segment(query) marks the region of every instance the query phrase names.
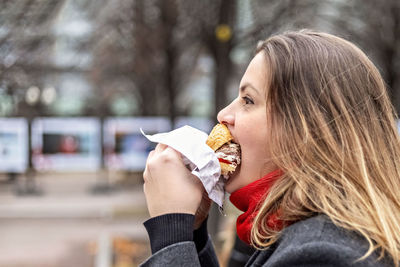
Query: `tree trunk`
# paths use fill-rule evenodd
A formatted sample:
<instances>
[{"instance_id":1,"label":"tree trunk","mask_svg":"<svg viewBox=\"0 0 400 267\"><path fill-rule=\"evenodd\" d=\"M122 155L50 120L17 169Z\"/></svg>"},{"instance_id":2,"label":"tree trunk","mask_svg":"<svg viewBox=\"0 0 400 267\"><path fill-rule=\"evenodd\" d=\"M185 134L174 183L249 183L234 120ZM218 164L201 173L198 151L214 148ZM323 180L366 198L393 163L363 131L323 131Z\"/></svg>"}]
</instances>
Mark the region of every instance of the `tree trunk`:
<instances>
[{"instance_id":1,"label":"tree trunk","mask_svg":"<svg viewBox=\"0 0 400 267\"><path fill-rule=\"evenodd\" d=\"M169 106L168 110L169 116L171 123L173 129L175 125L176 113L176 91L177 91L175 79L175 72L177 61L177 55L173 41L173 31L176 25L177 21L177 8L175 0L162 0L160 8L161 10L161 20L164 26L163 32L164 36L165 58L164 68L165 80L165 88L168 94Z\"/></svg>"},{"instance_id":2,"label":"tree trunk","mask_svg":"<svg viewBox=\"0 0 400 267\"><path fill-rule=\"evenodd\" d=\"M214 32L213 45L213 53L216 65L215 88L214 94L215 100L214 119L220 110L227 105L227 88L229 80L232 64L230 57L230 53L232 48L232 36L225 41L218 38ZM235 14L235 6L233 1L227 0L222 0L220 8L219 25L228 25L230 28L233 35L233 25Z\"/></svg>"}]
</instances>

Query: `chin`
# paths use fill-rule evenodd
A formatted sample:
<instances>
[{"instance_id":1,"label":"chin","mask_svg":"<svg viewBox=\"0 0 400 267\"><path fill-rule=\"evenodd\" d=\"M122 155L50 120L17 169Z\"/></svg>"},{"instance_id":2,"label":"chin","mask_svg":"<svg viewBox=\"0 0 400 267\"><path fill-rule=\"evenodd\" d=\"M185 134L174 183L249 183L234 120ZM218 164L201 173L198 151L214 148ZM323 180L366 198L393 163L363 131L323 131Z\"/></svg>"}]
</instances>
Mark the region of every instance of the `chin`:
<instances>
[{"instance_id":1,"label":"chin","mask_svg":"<svg viewBox=\"0 0 400 267\"><path fill-rule=\"evenodd\" d=\"M225 191L229 193L230 194L240 188L240 187L237 182L237 173L234 173L227 181L225 184Z\"/></svg>"},{"instance_id":2,"label":"chin","mask_svg":"<svg viewBox=\"0 0 400 267\"><path fill-rule=\"evenodd\" d=\"M231 189L229 185L226 184L225 187L225 191L230 194L235 191Z\"/></svg>"}]
</instances>

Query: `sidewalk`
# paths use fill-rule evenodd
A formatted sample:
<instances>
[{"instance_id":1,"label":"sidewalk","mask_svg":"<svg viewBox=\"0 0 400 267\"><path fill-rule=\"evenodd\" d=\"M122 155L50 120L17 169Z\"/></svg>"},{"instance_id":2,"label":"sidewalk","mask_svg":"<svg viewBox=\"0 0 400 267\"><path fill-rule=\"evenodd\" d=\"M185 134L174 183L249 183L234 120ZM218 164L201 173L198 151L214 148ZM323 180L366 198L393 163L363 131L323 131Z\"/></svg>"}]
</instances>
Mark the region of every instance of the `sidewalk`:
<instances>
[{"instance_id":1,"label":"sidewalk","mask_svg":"<svg viewBox=\"0 0 400 267\"><path fill-rule=\"evenodd\" d=\"M141 184L114 182L115 186L111 192L104 194L93 194L90 189L99 184L99 177L95 174L43 174L36 178L37 186L44 194L37 196L19 196L15 194L16 185L1 183L0 188L0 248L0 266L15 267L34 267L85 266L89 267L98 265L98 253L101 246L100 241L107 237L110 243L114 238L119 237L137 241L145 249L142 256L149 253L146 234L142 222L148 217Z\"/></svg>"}]
</instances>

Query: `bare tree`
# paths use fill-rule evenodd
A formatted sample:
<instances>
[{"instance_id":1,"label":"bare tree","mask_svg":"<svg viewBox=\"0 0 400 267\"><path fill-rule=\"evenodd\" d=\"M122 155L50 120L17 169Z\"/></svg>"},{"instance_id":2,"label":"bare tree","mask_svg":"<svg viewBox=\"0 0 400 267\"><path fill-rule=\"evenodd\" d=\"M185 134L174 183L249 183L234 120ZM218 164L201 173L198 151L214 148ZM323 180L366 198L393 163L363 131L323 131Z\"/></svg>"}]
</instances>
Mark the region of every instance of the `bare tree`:
<instances>
[{"instance_id":1,"label":"bare tree","mask_svg":"<svg viewBox=\"0 0 400 267\"><path fill-rule=\"evenodd\" d=\"M106 3L97 19L98 28L93 36L93 45L95 53L92 71L92 77L97 88L101 88L103 100L101 106L105 106L114 91L110 84L115 88L119 81L130 81L125 85L130 87L129 91L138 99L140 115L169 115L172 122L178 114L176 98L186 86L188 79L191 75L201 49L205 49L212 57L215 63L214 88L214 96L215 108L211 117L215 118L217 111L227 104L227 90L234 68L231 58L231 51L237 47L254 46L256 40L261 39L285 26L301 24L301 18L306 22L310 12L306 14L305 10L313 10L312 1L303 1L301 5L296 1L292 0L278 1L249 1L248 4L252 18L252 23L247 27L239 27L241 17L239 15L244 1L216 0L195 1L191 0L147 0L127 1L122 0L118 2Z\"/></svg>"},{"instance_id":2,"label":"bare tree","mask_svg":"<svg viewBox=\"0 0 400 267\"><path fill-rule=\"evenodd\" d=\"M177 114L175 99L184 86L187 79L193 67L197 53L185 54L193 45L191 40L185 37L189 31L182 23L182 15L177 1L173 0L162 1L158 0L150 0L124 1L120 0L119 5L108 3L108 7L103 9L103 13L97 17L97 28L92 40L95 53L92 74L93 81L101 88L113 81L113 84L117 84L121 81L128 81L126 90L131 92L138 100L140 115L169 115L173 122ZM104 106L115 91L107 85L102 91Z\"/></svg>"}]
</instances>

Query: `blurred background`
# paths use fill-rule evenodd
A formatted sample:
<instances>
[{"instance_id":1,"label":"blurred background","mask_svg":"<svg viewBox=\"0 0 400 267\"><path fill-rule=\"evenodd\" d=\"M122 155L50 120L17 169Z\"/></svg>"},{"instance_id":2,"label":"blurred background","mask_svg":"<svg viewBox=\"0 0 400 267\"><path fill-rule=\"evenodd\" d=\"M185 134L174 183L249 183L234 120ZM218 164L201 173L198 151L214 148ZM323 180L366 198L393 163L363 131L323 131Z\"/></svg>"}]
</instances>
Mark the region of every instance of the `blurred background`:
<instances>
[{"instance_id":1,"label":"blurred background","mask_svg":"<svg viewBox=\"0 0 400 267\"><path fill-rule=\"evenodd\" d=\"M255 50L257 42L274 33L305 28L327 31L352 41L362 48L378 67L384 77L395 109L400 111L400 0L115 0L0 0L0 266L14 267L37 266L129 267L136 266L151 253L143 223L148 217L142 186L142 174L147 154L155 146L146 141L140 133L139 128L150 134L170 130L187 124L208 132L216 122L216 113L236 96L240 79ZM223 266L239 266L246 249L241 248L233 249L236 211L227 200L225 217L214 206L209 219L209 228Z\"/></svg>"}]
</instances>

